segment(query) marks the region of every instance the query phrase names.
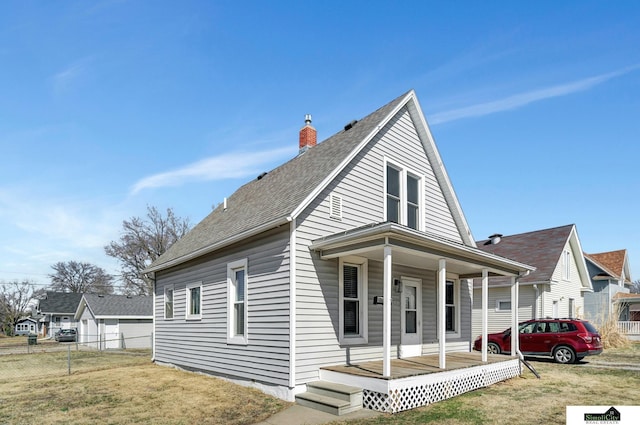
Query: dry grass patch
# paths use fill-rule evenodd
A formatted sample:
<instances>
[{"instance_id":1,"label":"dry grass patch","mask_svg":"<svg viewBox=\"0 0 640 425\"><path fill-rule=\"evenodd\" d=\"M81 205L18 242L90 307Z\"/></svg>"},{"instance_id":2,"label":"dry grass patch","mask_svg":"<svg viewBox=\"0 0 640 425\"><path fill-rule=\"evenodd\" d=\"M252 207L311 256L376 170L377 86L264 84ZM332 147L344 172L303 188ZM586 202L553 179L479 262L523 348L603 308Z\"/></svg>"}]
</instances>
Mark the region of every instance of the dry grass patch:
<instances>
[{"instance_id":1,"label":"dry grass patch","mask_svg":"<svg viewBox=\"0 0 640 425\"><path fill-rule=\"evenodd\" d=\"M263 420L287 406L286 402L266 395L256 390L245 388L211 377L154 365L147 360L145 364L79 373L64 377L50 378L35 378L0 382L0 418L8 423L17 424L79 424L94 423L117 424L229 424L233 425L250 424Z\"/></svg>"},{"instance_id":2,"label":"dry grass patch","mask_svg":"<svg viewBox=\"0 0 640 425\"><path fill-rule=\"evenodd\" d=\"M495 424L565 424L566 405L636 405L640 399L640 372L623 370L597 369L588 366L589 361L603 360L631 364L640 364L640 344L634 344L630 347L606 350L604 356L587 357L584 363L573 365L562 365L543 360L531 362L541 375L541 379L536 379L534 375L525 368L522 377L513 379L428 406L392 415L385 415L373 419L349 422L349 425L418 424ZM345 423L337 420L334 424Z\"/></svg>"}]
</instances>

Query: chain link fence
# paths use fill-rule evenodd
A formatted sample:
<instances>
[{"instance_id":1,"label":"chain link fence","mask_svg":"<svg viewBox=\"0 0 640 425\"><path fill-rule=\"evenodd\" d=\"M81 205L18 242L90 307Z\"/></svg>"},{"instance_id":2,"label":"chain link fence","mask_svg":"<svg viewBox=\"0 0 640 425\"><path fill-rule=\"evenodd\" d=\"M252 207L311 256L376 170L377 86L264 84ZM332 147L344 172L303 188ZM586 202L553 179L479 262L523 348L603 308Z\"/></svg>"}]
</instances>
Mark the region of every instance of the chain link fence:
<instances>
[{"instance_id":1,"label":"chain link fence","mask_svg":"<svg viewBox=\"0 0 640 425\"><path fill-rule=\"evenodd\" d=\"M51 339L38 339L33 336L21 337L0 338L0 381L19 379L29 379L47 376L66 376L77 373L108 368L148 363L151 359L151 348L125 348L140 346L151 347L153 335L138 336L127 338L117 335L112 338L104 337L89 338L84 342L58 342Z\"/></svg>"}]
</instances>

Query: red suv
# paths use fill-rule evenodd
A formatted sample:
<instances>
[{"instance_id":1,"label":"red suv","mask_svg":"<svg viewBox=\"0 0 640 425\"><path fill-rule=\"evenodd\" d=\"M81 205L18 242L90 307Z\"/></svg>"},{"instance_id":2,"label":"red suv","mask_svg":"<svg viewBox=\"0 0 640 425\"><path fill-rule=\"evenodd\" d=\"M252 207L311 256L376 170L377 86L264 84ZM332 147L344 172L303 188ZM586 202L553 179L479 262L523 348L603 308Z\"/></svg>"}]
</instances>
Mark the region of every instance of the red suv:
<instances>
[{"instance_id":1,"label":"red suv","mask_svg":"<svg viewBox=\"0 0 640 425\"><path fill-rule=\"evenodd\" d=\"M551 356L559 363L573 363L582 359L588 355L599 355L603 349L600 336L596 328L587 321L575 319L537 319L519 323L519 333L520 350L523 355L540 356ZM511 352L511 328L501 332L488 335L488 352L497 354ZM479 336L474 343L474 350L481 350L482 340Z\"/></svg>"}]
</instances>

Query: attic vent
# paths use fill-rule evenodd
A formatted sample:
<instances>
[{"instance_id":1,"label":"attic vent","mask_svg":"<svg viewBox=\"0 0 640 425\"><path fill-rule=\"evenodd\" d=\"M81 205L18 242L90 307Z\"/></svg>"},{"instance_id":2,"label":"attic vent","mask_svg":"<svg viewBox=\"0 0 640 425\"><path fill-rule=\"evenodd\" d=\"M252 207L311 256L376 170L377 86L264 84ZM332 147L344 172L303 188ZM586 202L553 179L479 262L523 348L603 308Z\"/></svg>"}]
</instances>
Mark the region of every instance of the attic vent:
<instances>
[{"instance_id":1,"label":"attic vent","mask_svg":"<svg viewBox=\"0 0 640 425\"><path fill-rule=\"evenodd\" d=\"M265 172L261 173L259 176L258 174L257 180L260 180L267 175L267 172Z\"/></svg>"},{"instance_id":2,"label":"attic vent","mask_svg":"<svg viewBox=\"0 0 640 425\"><path fill-rule=\"evenodd\" d=\"M347 131L351 129L358 121L359 120L352 120L352 121L348 123L348 124L344 126L344 130Z\"/></svg>"},{"instance_id":3,"label":"attic vent","mask_svg":"<svg viewBox=\"0 0 640 425\"><path fill-rule=\"evenodd\" d=\"M341 220L342 218L342 197L338 195L331 194L329 199L330 205L330 210L329 214L330 218Z\"/></svg>"}]
</instances>

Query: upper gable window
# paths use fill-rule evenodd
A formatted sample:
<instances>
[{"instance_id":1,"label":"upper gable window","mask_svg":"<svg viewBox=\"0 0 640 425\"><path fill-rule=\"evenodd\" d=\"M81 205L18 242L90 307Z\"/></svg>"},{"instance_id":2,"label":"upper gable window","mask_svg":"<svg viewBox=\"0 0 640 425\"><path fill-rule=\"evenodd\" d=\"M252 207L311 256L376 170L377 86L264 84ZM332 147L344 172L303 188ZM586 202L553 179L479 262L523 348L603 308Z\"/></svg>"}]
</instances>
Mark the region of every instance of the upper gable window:
<instances>
[{"instance_id":1,"label":"upper gable window","mask_svg":"<svg viewBox=\"0 0 640 425\"><path fill-rule=\"evenodd\" d=\"M421 180L418 176L399 167L388 164L386 166L386 221L392 222L404 225L417 230L421 230Z\"/></svg>"}]
</instances>

